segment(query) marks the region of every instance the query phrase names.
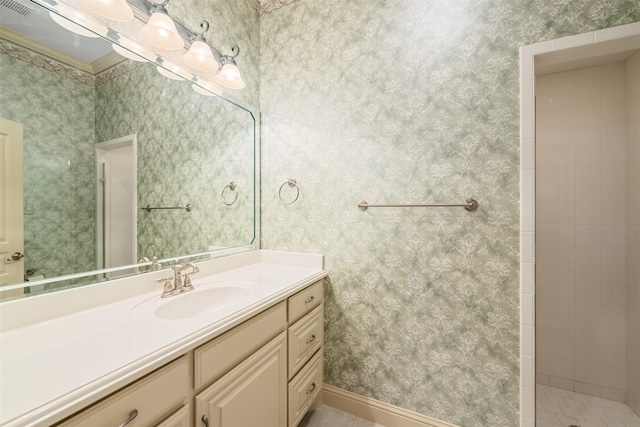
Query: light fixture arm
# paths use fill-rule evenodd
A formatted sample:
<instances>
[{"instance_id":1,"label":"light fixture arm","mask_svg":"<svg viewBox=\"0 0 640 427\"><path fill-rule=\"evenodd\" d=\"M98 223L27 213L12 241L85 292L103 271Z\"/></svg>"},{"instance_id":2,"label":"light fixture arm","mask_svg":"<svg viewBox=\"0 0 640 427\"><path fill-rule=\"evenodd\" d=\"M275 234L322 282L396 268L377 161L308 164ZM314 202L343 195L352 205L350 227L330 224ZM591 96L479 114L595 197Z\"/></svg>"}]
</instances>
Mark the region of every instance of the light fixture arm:
<instances>
[{"instance_id":1,"label":"light fixture arm","mask_svg":"<svg viewBox=\"0 0 640 427\"><path fill-rule=\"evenodd\" d=\"M207 32L209 29L210 25L208 21L207 20L203 20L202 22L201 20L200 27L201 27L203 31L199 33L195 32L194 31L194 35L198 35L203 36L205 32Z\"/></svg>"},{"instance_id":2,"label":"light fixture arm","mask_svg":"<svg viewBox=\"0 0 640 427\"><path fill-rule=\"evenodd\" d=\"M168 15L168 11L166 10L166 6L169 2L169 0L166 0L160 4L153 3L149 3L150 5L149 10L148 8L149 14L149 15L153 14L155 12L160 12Z\"/></svg>"},{"instance_id":3,"label":"light fixture arm","mask_svg":"<svg viewBox=\"0 0 640 427\"><path fill-rule=\"evenodd\" d=\"M236 65L236 63L235 58L239 55L240 51L239 45L238 47L237 45L232 47L232 55L221 55L220 62L221 66L223 66L228 63L235 65Z\"/></svg>"},{"instance_id":4,"label":"light fixture arm","mask_svg":"<svg viewBox=\"0 0 640 427\"><path fill-rule=\"evenodd\" d=\"M133 11L135 17L144 23L148 21L154 10L153 9L158 7L162 9L166 12L165 6L168 4L169 0L165 0L163 3L159 4L152 3L147 0L127 0ZM189 49L193 41L195 41L192 37L199 34L191 31L178 22L174 20L174 23L178 31L178 32L185 42L185 49ZM212 52L215 59L220 63L223 56L223 54L215 48L210 46ZM208 29L208 28L200 34L204 34ZM203 28L201 21L201 28ZM207 27L209 24L207 21Z\"/></svg>"}]
</instances>

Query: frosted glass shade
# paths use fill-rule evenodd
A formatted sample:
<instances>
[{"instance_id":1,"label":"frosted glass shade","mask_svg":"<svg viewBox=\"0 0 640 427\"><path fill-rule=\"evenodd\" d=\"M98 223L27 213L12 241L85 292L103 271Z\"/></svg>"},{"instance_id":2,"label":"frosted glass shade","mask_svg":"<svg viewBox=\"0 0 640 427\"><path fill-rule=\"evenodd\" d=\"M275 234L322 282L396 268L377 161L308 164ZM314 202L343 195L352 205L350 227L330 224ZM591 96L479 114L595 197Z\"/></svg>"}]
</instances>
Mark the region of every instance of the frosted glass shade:
<instances>
[{"instance_id":1,"label":"frosted glass shade","mask_svg":"<svg viewBox=\"0 0 640 427\"><path fill-rule=\"evenodd\" d=\"M112 47L114 51L123 56L134 61L143 62L149 62L145 58L134 53L129 50L122 47L116 44L112 44Z\"/></svg>"},{"instance_id":2,"label":"frosted glass shade","mask_svg":"<svg viewBox=\"0 0 640 427\"><path fill-rule=\"evenodd\" d=\"M183 57L185 63L189 66L197 70L205 72L212 72L218 69L219 65L213 56L210 47L204 42L196 39L192 44L188 52Z\"/></svg>"},{"instance_id":3,"label":"frosted glass shade","mask_svg":"<svg viewBox=\"0 0 640 427\"><path fill-rule=\"evenodd\" d=\"M82 26L75 23L68 19L56 14L57 13L49 12L49 14L52 20L65 29L81 36L95 38L100 36L92 32Z\"/></svg>"},{"instance_id":4,"label":"frosted glass shade","mask_svg":"<svg viewBox=\"0 0 640 427\"><path fill-rule=\"evenodd\" d=\"M184 80L181 76L171 71L160 66L155 67L159 73L164 76L170 79L175 80L181 81ZM168 67L173 69L173 67L169 66Z\"/></svg>"},{"instance_id":5,"label":"frosted glass shade","mask_svg":"<svg viewBox=\"0 0 640 427\"><path fill-rule=\"evenodd\" d=\"M145 26L140 31L140 35L144 41L157 48L168 50L181 50L184 46L184 41L179 34L173 21L167 14L160 12L154 12Z\"/></svg>"},{"instance_id":6,"label":"frosted glass shade","mask_svg":"<svg viewBox=\"0 0 640 427\"><path fill-rule=\"evenodd\" d=\"M132 9L125 0L79 0L79 3L90 11L100 16L114 21L127 22L133 19L134 15Z\"/></svg>"},{"instance_id":7,"label":"frosted glass shade","mask_svg":"<svg viewBox=\"0 0 640 427\"><path fill-rule=\"evenodd\" d=\"M221 71L213 78L214 82L224 87L231 89L241 89L245 87L245 83L242 78L239 70L237 66L230 63L226 63L223 67Z\"/></svg>"}]
</instances>

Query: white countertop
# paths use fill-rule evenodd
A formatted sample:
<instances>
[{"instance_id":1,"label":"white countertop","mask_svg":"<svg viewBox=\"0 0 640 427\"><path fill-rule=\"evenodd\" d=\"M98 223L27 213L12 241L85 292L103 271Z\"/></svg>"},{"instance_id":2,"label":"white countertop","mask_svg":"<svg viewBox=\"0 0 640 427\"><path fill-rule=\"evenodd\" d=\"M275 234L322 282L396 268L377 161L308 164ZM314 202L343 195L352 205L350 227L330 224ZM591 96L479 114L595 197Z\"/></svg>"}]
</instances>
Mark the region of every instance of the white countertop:
<instances>
[{"instance_id":1,"label":"white countertop","mask_svg":"<svg viewBox=\"0 0 640 427\"><path fill-rule=\"evenodd\" d=\"M168 275L166 270L0 304L0 321L2 325L0 336L0 426L49 425L73 413L202 344L292 294L326 276L322 266L322 256L268 251L255 251L197 264L202 271L193 277L193 284L198 289L226 284L241 284L250 289L250 295L239 304L193 318L178 320L164 320L142 315L132 315L131 311L143 303L154 304L160 300L161 288L152 279ZM178 300L182 295L178 295L162 301Z\"/></svg>"}]
</instances>

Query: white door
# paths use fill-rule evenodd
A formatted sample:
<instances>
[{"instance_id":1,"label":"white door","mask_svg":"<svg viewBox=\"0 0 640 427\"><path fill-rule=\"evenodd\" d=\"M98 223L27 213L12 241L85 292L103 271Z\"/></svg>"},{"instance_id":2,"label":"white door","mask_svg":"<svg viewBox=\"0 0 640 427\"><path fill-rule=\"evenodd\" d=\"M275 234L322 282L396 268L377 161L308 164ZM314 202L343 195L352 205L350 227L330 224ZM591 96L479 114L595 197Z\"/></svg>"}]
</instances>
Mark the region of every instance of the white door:
<instances>
[{"instance_id":1,"label":"white door","mask_svg":"<svg viewBox=\"0 0 640 427\"><path fill-rule=\"evenodd\" d=\"M133 135L95 144L98 177L96 185L97 191L96 218L97 269L109 268L135 264L137 250L136 225L137 221L136 202L136 148L137 136ZM135 273L134 269L128 269L106 274L106 278L114 278Z\"/></svg>"},{"instance_id":2,"label":"white door","mask_svg":"<svg viewBox=\"0 0 640 427\"><path fill-rule=\"evenodd\" d=\"M24 281L24 259L22 255L24 250L23 209L23 128L22 124L0 118L0 285L15 283L20 283Z\"/></svg>"}]
</instances>

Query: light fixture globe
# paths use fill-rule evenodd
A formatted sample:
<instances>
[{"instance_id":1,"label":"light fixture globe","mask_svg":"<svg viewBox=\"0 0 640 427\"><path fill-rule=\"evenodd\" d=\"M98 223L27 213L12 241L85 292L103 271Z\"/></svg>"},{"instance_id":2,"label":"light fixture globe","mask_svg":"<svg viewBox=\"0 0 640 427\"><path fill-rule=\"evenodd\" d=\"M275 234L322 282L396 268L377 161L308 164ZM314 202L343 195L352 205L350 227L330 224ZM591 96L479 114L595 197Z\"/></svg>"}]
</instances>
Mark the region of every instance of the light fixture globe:
<instances>
[{"instance_id":1,"label":"light fixture globe","mask_svg":"<svg viewBox=\"0 0 640 427\"><path fill-rule=\"evenodd\" d=\"M213 77L214 82L224 87L231 89L242 89L246 86L240 74L240 71L235 63L228 62L223 65L221 71L217 75Z\"/></svg>"},{"instance_id":2,"label":"light fixture globe","mask_svg":"<svg viewBox=\"0 0 640 427\"><path fill-rule=\"evenodd\" d=\"M206 44L203 37L200 39L196 39L192 44L188 52L184 54L183 58L185 63L190 67L203 72L213 72L219 68L219 64L214 57L208 44Z\"/></svg>"},{"instance_id":3,"label":"light fixture globe","mask_svg":"<svg viewBox=\"0 0 640 427\"><path fill-rule=\"evenodd\" d=\"M184 41L180 35L173 21L169 16L164 8L160 7L154 11L146 25L140 31L140 35L144 41L157 48L167 50L181 50L184 46Z\"/></svg>"},{"instance_id":4,"label":"light fixture globe","mask_svg":"<svg viewBox=\"0 0 640 427\"><path fill-rule=\"evenodd\" d=\"M80 4L93 13L110 20L121 22L127 22L133 19L134 15L133 11L126 0L78 0Z\"/></svg>"}]
</instances>

